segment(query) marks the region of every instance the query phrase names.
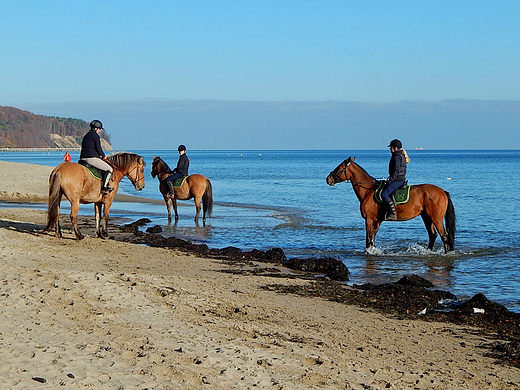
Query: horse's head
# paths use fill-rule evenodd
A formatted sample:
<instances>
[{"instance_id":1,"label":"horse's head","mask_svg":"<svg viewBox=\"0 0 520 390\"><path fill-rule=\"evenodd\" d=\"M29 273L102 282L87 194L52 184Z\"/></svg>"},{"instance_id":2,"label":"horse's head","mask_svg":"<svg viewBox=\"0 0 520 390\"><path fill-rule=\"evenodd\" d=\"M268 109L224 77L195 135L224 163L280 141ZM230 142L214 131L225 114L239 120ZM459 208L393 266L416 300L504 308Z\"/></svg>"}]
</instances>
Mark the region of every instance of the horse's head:
<instances>
[{"instance_id":1,"label":"horse's head","mask_svg":"<svg viewBox=\"0 0 520 390\"><path fill-rule=\"evenodd\" d=\"M160 156L153 156L152 170L151 173L152 178L154 178L159 175L164 174L170 173L170 169L168 165L164 162ZM161 177L158 178L161 179Z\"/></svg>"},{"instance_id":2,"label":"horse's head","mask_svg":"<svg viewBox=\"0 0 520 390\"><path fill-rule=\"evenodd\" d=\"M348 168L352 162L356 159L350 157L341 163L327 176L326 181L328 185L333 186L338 183L345 181L350 180L351 176L348 170Z\"/></svg>"},{"instance_id":3,"label":"horse's head","mask_svg":"<svg viewBox=\"0 0 520 390\"><path fill-rule=\"evenodd\" d=\"M122 172L123 176L128 177L132 183L135 189L140 191L145 187L144 168L146 164L143 157L138 155L134 153L117 153L108 157L107 158L112 165L117 169Z\"/></svg>"}]
</instances>

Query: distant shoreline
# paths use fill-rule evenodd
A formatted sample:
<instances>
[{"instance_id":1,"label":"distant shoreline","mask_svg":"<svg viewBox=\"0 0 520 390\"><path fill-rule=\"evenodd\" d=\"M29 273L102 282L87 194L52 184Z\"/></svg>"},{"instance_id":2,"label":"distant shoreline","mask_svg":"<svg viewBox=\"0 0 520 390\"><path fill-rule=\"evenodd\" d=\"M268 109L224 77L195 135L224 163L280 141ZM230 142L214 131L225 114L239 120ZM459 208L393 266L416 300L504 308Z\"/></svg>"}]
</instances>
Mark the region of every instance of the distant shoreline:
<instances>
[{"instance_id":1,"label":"distant shoreline","mask_svg":"<svg viewBox=\"0 0 520 390\"><path fill-rule=\"evenodd\" d=\"M11 148L7 147L9 148L0 148L0 152L23 152L52 151L79 151L82 149L80 148L50 148L21 148L15 147Z\"/></svg>"}]
</instances>

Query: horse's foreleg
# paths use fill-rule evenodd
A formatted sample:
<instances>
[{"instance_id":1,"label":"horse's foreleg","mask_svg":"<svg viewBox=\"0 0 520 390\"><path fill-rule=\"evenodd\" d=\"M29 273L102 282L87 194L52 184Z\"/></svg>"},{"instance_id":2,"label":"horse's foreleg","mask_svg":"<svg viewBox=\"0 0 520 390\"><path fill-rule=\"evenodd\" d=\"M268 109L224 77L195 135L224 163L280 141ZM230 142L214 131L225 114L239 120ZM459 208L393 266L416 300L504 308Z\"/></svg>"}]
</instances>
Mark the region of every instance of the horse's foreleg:
<instances>
[{"instance_id":1,"label":"horse's foreleg","mask_svg":"<svg viewBox=\"0 0 520 390\"><path fill-rule=\"evenodd\" d=\"M80 240L84 238L84 237L80 231L78 226L77 219L78 214L79 210L79 201L77 202L71 203L71 209L70 218L73 229L77 240Z\"/></svg>"},{"instance_id":2,"label":"horse's foreleg","mask_svg":"<svg viewBox=\"0 0 520 390\"><path fill-rule=\"evenodd\" d=\"M169 222L172 218L171 205L171 200L169 197L165 196L163 196L164 202L165 200L165 205L167 210L168 220Z\"/></svg>"},{"instance_id":3,"label":"horse's foreleg","mask_svg":"<svg viewBox=\"0 0 520 390\"><path fill-rule=\"evenodd\" d=\"M381 223L381 221L377 220L368 220L368 218L365 222L366 230L366 246L365 248L366 250L370 248L375 247L375 237L377 233Z\"/></svg>"},{"instance_id":4,"label":"horse's foreleg","mask_svg":"<svg viewBox=\"0 0 520 390\"><path fill-rule=\"evenodd\" d=\"M433 250L434 244L436 240L437 236L437 233L435 229L435 226L432 221L430 217L422 212L421 217L423 221L429 237L428 250Z\"/></svg>"},{"instance_id":5,"label":"horse's foreleg","mask_svg":"<svg viewBox=\"0 0 520 390\"><path fill-rule=\"evenodd\" d=\"M166 202L167 213L168 215L168 220L171 220L172 218L171 201L168 199Z\"/></svg>"}]
</instances>

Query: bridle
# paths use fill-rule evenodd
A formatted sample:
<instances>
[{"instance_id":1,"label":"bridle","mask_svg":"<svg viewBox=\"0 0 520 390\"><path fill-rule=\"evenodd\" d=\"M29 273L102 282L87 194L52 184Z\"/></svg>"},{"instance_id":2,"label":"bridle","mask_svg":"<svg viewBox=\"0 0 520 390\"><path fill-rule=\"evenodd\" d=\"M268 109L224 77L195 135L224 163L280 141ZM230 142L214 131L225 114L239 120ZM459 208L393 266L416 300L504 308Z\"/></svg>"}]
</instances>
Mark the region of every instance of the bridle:
<instances>
[{"instance_id":1,"label":"bridle","mask_svg":"<svg viewBox=\"0 0 520 390\"><path fill-rule=\"evenodd\" d=\"M349 182L351 180L347 179L347 175L346 177L346 171L348 167L351 163L353 161L350 161L344 160L342 164L343 168L337 172L336 173L336 168L335 170L330 172L330 174L332 177L335 183L339 183L345 181ZM341 175L345 175L345 179L341 179Z\"/></svg>"},{"instance_id":2,"label":"bridle","mask_svg":"<svg viewBox=\"0 0 520 390\"><path fill-rule=\"evenodd\" d=\"M161 157L155 157L152 166L152 170L151 174L154 179L156 175L160 181L165 180L163 179L172 173L172 171L171 170Z\"/></svg>"},{"instance_id":3,"label":"bridle","mask_svg":"<svg viewBox=\"0 0 520 390\"><path fill-rule=\"evenodd\" d=\"M125 175L131 182L134 186L134 188L139 180L138 176L139 172L138 169L141 164L140 163L136 163L135 167ZM131 179L133 178L129 175L134 171L135 171L135 179Z\"/></svg>"},{"instance_id":4,"label":"bridle","mask_svg":"<svg viewBox=\"0 0 520 390\"><path fill-rule=\"evenodd\" d=\"M371 189L373 188L369 187L362 186L367 184L373 186L375 182L358 182L347 179L347 177L346 173L347 169L353 161L344 160L342 164L343 166L344 167L336 172L336 168L334 171L330 172L330 175L333 179L335 183L345 182L349 182L354 186L359 186L365 189ZM345 179L343 180L341 179L341 175L344 175Z\"/></svg>"}]
</instances>

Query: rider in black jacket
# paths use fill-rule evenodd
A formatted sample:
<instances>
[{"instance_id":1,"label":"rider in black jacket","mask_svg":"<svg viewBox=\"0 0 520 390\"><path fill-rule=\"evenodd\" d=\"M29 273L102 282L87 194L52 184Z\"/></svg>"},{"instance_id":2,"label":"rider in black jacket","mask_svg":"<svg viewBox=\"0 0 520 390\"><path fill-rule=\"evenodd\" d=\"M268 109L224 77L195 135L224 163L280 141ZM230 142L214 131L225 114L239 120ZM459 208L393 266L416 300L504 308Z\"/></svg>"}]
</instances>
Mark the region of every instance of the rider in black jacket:
<instances>
[{"instance_id":1,"label":"rider in black jacket","mask_svg":"<svg viewBox=\"0 0 520 390\"><path fill-rule=\"evenodd\" d=\"M173 183L178 179L188 175L189 163L189 159L186 154L186 148L183 144L178 147L179 157L177 167L173 170L173 174L169 176L166 180L169 190L168 196L173 197L174 195L174 190Z\"/></svg>"},{"instance_id":2,"label":"rider in black jacket","mask_svg":"<svg viewBox=\"0 0 520 390\"><path fill-rule=\"evenodd\" d=\"M106 157L101 146L100 138L99 134L103 127L102 123L98 120L94 120L90 122L90 130L83 138L80 156L80 160L83 160L102 171L102 192L109 192L113 190L109 183L112 176L113 169L111 165L104 161Z\"/></svg>"},{"instance_id":3,"label":"rider in black jacket","mask_svg":"<svg viewBox=\"0 0 520 390\"><path fill-rule=\"evenodd\" d=\"M381 195L383 199L388 205L389 212L386 217L386 220L397 220L397 217L395 203L390 195L405 183L406 179L406 157L402 147L402 143L397 139L393 139L388 146L392 152L392 156L389 163L389 176L387 180L386 186Z\"/></svg>"}]
</instances>

